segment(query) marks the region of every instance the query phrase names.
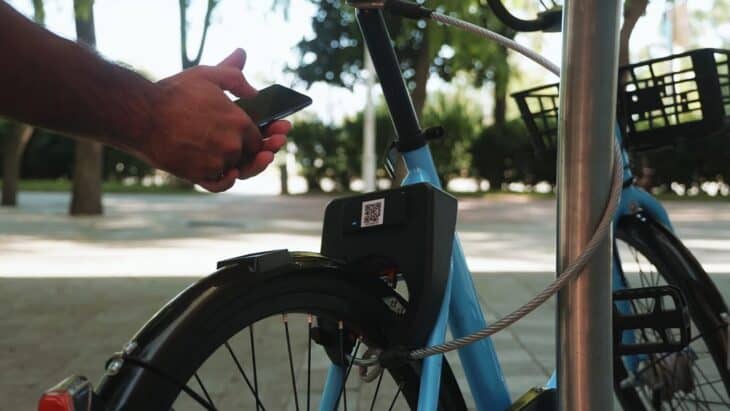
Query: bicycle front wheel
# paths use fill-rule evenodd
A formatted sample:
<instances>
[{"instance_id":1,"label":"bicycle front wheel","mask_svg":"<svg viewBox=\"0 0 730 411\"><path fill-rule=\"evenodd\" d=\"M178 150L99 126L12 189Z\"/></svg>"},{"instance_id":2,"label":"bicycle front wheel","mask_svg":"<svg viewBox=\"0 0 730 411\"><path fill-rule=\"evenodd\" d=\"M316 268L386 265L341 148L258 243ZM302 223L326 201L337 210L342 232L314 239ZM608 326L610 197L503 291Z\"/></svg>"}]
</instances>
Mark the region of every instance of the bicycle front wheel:
<instances>
[{"instance_id":1,"label":"bicycle front wheel","mask_svg":"<svg viewBox=\"0 0 730 411\"><path fill-rule=\"evenodd\" d=\"M294 271L273 276L261 276L221 298L210 299L195 321L189 321L174 330L176 343L168 345L148 362L163 365L181 384L162 380L136 384L131 387L105 387L106 392L124 392L126 404L110 409L213 410L320 410L328 370L333 361L343 365L344 375L339 376L335 385L343 385L345 389L335 390L335 410L404 410L417 408L420 372L420 361L397 365L380 373L348 364L351 357L363 358L389 346L388 328L400 313L391 307L408 308L405 299L383 301L382 296L369 295L343 272L325 269ZM454 376L444 359L439 404L440 410L458 410L466 408ZM363 376L367 372L373 379L368 383Z\"/></svg>"},{"instance_id":2,"label":"bicycle front wheel","mask_svg":"<svg viewBox=\"0 0 730 411\"><path fill-rule=\"evenodd\" d=\"M629 410L730 410L730 374L727 367L727 326L722 317L727 308L720 293L697 261L670 231L648 218L638 214L625 217L620 221L615 234L616 238L615 251L620 256L621 268L630 287L648 287L668 284L679 287L685 295L690 313L692 338L689 347L678 353L658 353L650 355L625 356L615 362L614 377L615 392L623 408ZM659 335L647 329L635 332L636 343L660 341ZM654 300L636 301L631 308L637 312L650 312L653 308Z\"/></svg>"}]
</instances>

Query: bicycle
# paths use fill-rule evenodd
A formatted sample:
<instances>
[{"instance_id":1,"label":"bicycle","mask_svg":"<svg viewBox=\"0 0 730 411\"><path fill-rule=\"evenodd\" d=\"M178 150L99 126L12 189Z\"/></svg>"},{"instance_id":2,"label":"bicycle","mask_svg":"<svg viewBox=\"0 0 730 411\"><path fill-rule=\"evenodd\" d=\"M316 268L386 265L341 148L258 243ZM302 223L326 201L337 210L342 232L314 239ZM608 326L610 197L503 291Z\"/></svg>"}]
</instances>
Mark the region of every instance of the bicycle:
<instances>
[{"instance_id":1,"label":"bicycle","mask_svg":"<svg viewBox=\"0 0 730 411\"><path fill-rule=\"evenodd\" d=\"M161 309L107 364L106 373L95 392L86 380L71 377L52 391L60 401L76 402L77 409L124 409L177 410L192 406L212 410L236 406L260 409L284 408L328 410L351 407L372 409L466 409L465 400L447 361L440 355L414 361L409 355L412 347L434 346L444 340L447 321L454 337L462 337L487 326L458 239L454 234L457 200L442 191L426 141L443 133L437 128L422 130L415 115L383 18L383 9L412 18L432 17L421 6L400 1L349 1L359 8L357 19L376 68L399 140L391 149L401 152L409 171L402 188L332 201L325 212L322 254L276 250L220 261L216 272L190 286ZM650 381L642 375L660 374L667 359L692 365L697 350L683 348L686 342L684 301L718 372L717 388L720 404L728 404L727 336L722 316L728 309L707 274L671 232L668 217L656 200L633 186L627 156L623 151L624 195L614 224L618 240L624 241L660 270L647 276L652 285L661 278L674 287L630 289L618 251L614 257L614 286L619 295L617 312L632 320L644 315L638 335L630 325L616 332L615 346L633 350L625 363L617 356L616 391L626 409L644 409L640 395L650 383L661 390L648 403L669 391L670 399L684 387L662 385L661 378ZM555 379L512 404L491 339L482 339L458 350L475 403L479 409L548 409L554 398ZM250 393L244 402L220 403L199 376L206 365L219 374L218 364L230 360L237 387ZM279 341L259 341L255 330L280 326L282 337ZM530 29L555 29L555 12L541 15ZM646 334L646 319L656 320L660 315L669 319L656 334ZM363 385L359 397L348 396L347 383ZM296 372L294 353L302 353L296 360L305 364L306 372ZM674 311L656 302L670 297ZM502 6L499 0L489 0L489 4ZM282 396L283 385L292 394ZM262 359L275 361L262 367ZM287 375L286 381L278 381L279 375ZM350 379L356 371L360 379Z\"/></svg>"}]
</instances>

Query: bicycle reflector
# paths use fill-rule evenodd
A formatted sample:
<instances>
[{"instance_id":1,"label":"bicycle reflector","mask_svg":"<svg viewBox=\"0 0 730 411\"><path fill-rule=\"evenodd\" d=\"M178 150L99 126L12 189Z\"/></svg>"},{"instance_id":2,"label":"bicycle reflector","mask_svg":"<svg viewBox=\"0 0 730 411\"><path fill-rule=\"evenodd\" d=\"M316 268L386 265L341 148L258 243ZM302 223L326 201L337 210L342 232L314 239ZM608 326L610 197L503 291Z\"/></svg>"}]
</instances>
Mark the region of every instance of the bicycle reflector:
<instances>
[{"instance_id":1,"label":"bicycle reflector","mask_svg":"<svg viewBox=\"0 0 730 411\"><path fill-rule=\"evenodd\" d=\"M44 393L41 398L38 405L38 411L92 411L92 388L91 384L85 377L79 376L70 376Z\"/></svg>"}]
</instances>

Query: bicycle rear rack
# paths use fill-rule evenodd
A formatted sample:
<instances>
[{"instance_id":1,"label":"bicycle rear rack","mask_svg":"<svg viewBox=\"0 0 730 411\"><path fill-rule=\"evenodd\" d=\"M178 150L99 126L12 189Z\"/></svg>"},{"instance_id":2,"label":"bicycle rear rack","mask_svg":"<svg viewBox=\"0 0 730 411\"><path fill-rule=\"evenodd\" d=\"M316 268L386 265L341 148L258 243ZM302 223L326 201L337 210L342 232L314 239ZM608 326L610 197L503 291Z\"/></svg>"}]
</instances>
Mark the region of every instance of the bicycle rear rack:
<instances>
[{"instance_id":1,"label":"bicycle rear rack","mask_svg":"<svg viewBox=\"0 0 730 411\"><path fill-rule=\"evenodd\" d=\"M627 355L678 352L688 346L691 337L689 312L686 301L680 289L674 286L659 286L618 290L613 293L613 311L614 355ZM643 340L653 339L656 341L636 341L636 336L631 334L639 332ZM637 312L640 308L644 309L648 312Z\"/></svg>"}]
</instances>

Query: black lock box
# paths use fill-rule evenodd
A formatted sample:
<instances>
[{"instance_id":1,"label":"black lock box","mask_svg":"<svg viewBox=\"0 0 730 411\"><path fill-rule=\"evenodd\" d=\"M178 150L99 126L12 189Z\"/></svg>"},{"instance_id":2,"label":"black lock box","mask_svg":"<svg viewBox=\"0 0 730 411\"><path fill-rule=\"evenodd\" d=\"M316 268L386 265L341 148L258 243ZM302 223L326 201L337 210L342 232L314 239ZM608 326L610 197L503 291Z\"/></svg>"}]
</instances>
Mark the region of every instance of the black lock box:
<instances>
[{"instance_id":1,"label":"black lock box","mask_svg":"<svg viewBox=\"0 0 730 411\"><path fill-rule=\"evenodd\" d=\"M457 202L455 198L425 182L393 189L333 200L326 208L324 222L321 252L325 256L345 261L353 272L383 275L385 271L402 275L408 287L408 305L398 329L394 331L400 344L419 347L425 343L439 310L449 273L457 211Z\"/></svg>"}]
</instances>

